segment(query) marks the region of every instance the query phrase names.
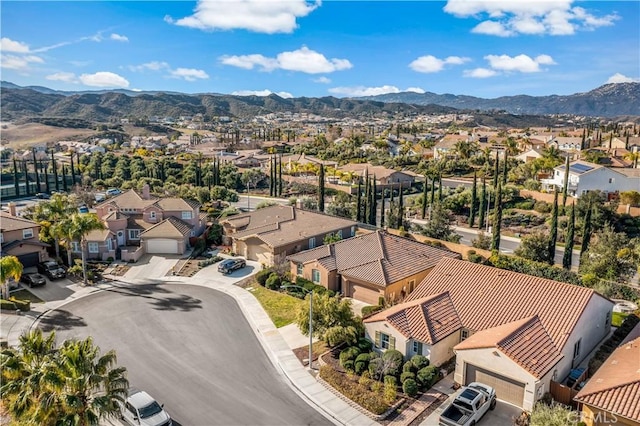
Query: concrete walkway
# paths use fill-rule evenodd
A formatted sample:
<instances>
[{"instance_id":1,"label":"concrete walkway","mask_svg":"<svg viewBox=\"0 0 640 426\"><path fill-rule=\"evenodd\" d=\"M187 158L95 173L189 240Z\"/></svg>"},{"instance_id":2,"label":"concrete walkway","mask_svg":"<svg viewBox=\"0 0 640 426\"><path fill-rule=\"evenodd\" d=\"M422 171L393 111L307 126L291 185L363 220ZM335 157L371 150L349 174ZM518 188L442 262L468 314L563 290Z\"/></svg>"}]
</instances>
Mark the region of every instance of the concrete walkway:
<instances>
[{"instance_id":1,"label":"concrete walkway","mask_svg":"<svg viewBox=\"0 0 640 426\"><path fill-rule=\"evenodd\" d=\"M162 277L155 275L155 281L167 281L208 287L224 292L235 299L275 368L286 378L295 392L308 403L322 413L334 424L361 426L371 426L379 424L336 395L319 382L311 372L301 364L292 351L292 346L298 347L308 344L308 337L301 346L300 335L296 336L293 330L288 330L291 337L290 344L273 323L256 298L248 291L233 284L233 280L225 279L217 280L216 276L170 277ZM110 287L111 283L107 282L93 287L74 286L74 293L65 300L60 300L34 305L32 311L21 315L3 314L0 319L1 336L12 346L16 346L22 333L31 329L41 316L54 309L58 308L71 301ZM139 270L131 273L131 277L140 277L145 269L151 268L147 263L139 266ZM126 282L126 277L104 277L116 279L121 283ZM164 268L169 262L161 262Z\"/></svg>"}]
</instances>

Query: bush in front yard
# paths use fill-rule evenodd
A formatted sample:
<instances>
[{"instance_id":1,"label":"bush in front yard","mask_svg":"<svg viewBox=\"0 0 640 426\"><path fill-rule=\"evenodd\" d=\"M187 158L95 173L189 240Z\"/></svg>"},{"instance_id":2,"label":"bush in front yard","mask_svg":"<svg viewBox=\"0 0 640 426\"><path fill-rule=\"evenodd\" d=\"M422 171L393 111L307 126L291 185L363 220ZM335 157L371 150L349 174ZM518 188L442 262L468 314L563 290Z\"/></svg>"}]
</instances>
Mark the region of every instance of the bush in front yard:
<instances>
[{"instance_id":1,"label":"bush in front yard","mask_svg":"<svg viewBox=\"0 0 640 426\"><path fill-rule=\"evenodd\" d=\"M414 355L411 359L412 364L415 366L416 370L419 370L429 365L429 359L422 355Z\"/></svg>"},{"instance_id":2,"label":"bush in front yard","mask_svg":"<svg viewBox=\"0 0 640 426\"><path fill-rule=\"evenodd\" d=\"M397 386L397 379L395 376L387 375L385 376L384 377L384 382L385 386L390 385L395 386L393 387Z\"/></svg>"},{"instance_id":3,"label":"bush in front yard","mask_svg":"<svg viewBox=\"0 0 640 426\"><path fill-rule=\"evenodd\" d=\"M404 381L402 386L403 388L403 392L409 396L412 397L416 396L418 391L418 387L416 381L413 379L409 378Z\"/></svg>"},{"instance_id":4,"label":"bush in front yard","mask_svg":"<svg viewBox=\"0 0 640 426\"><path fill-rule=\"evenodd\" d=\"M372 358L369 363L368 370L372 379L378 380L380 376L383 372L382 371L384 363L384 361L380 358Z\"/></svg>"},{"instance_id":5,"label":"bush in front yard","mask_svg":"<svg viewBox=\"0 0 640 426\"><path fill-rule=\"evenodd\" d=\"M364 372L368 370L368 365L370 360L370 356L369 353L361 353L356 357L355 362L355 372L360 375Z\"/></svg>"},{"instance_id":6,"label":"bush in front yard","mask_svg":"<svg viewBox=\"0 0 640 426\"><path fill-rule=\"evenodd\" d=\"M382 414L389 409L389 403L385 401L384 395L371 391L369 387L362 384L336 371L328 365L320 367L320 377L348 398L374 414Z\"/></svg>"},{"instance_id":7,"label":"bush in front yard","mask_svg":"<svg viewBox=\"0 0 640 426\"><path fill-rule=\"evenodd\" d=\"M371 350L373 345L371 341L365 338L360 338L357 343L356 345L360 350L363 353L372 351Z\"/></svg>"},{"instance_id":8,"label":"bush in front yard","mask_svg":"<svg viewBox=\"0 0 640 426\"><path fill-rule=\"evenodd\" d=\"M279 289L281 285L281 281L280 277L277 273L273 272L275 273L271 273L267 280L265 284L266 288L273 290L277 290Z\"/></svg>"},{"instance_id":9,"label":"bush in front yard","mask_svg":"<svg viewBox=\"0 0 640 426\"><path fill-rule=\"evenodd\" d=\"M0 299L0 309L14 311L18 309L16 305L13 301L2 299Z\"/></svg>"},{"instance_id":10,"label":"bush in front yard","mask_svg":"<svg viewBox=\"0 0 640 426\"><path fill-rule=\"evenodd\" d=\"M356 359L360 354L360 350L356 347L351 346L343 350L342 350L339 356L340 363L344 368L344 363L347 361L355 361Z\"/></svg>"},{"instance_id":11,"label":"bush in front yard","mask_svg":"<svg viewBox=\"0 0 640 426\"><path fill-rule=\"evenodd\" d=\"M408 371L410 372L403 372L400 376L400 382L403 383L407 380L410 379L415 380L416 376L416 374L412 372Z\"/></svg>"},{"instance_id":12,"label":"bush in front yard","mask_svg":"<svg viewBox=\"0 0 640 426\"><path fill-rule=\"evenodd\" d=\"M416 376L418 382L423 389L428 389L437 381L438 377L438 371L437 367L433 366L428 366L419 370Z\"/></svg>"},{"instance_id":13,"label":"bush in front yard","mask_svg":"<svg viewBox=\"0 0 640 426\"><path fill-rule=\"evenodd\" d=\"M385 376L384 392L383 390L384 398L384 400L389 404L393 404L397 398L397 387L395 383L395 377L393 377L394 383L387 383L386 378ZM386 376L389 377L391 376Z\"/></svg>"},{"instance_id":14,"label":"bush in front yard","mask_svg":"<svg viewBox=\"0 0 640 426\"><path fill-rule=\"evenodd\" d=\"M345 360L343 364L342 362L342 365L345 370L349 372L355 372L355 364L353 360Z\"/></svg>"},{"instance_id":15,"label":"bush in front yard","mask_svg":"<svg viewBox=\"0 0 640 426\"><path fill-rule=\"evenodd\" d=\"M258 283L262 286L265 286L267 280L273 271L272 270L268 268L269 269L264 269L256 273L255 278Z\"/></svg>"},{"instance_id":16,"label":"bush in front yard","mask_svg":"<svg viewBox=\"0 0 640 426\"><path fill-rule=\"evenodd\" d=\"M385 363L386 368L385 374L389 374L397 376L400 374L402 367L404 358L401 352L397 350L391 349L385 352L382 357Z\"/></svg>"},{"instance_id":17,"label":"bush in front yard","mask_svg":"<svg viewBox=\"0 0 640 426\"><path fill-rule=\"evenodd\" d=\"M405 372L413 372L417 371L414 364L413 365L412 361L406 361L403 366L402 371Z\"/></svg>"}]
</instances>

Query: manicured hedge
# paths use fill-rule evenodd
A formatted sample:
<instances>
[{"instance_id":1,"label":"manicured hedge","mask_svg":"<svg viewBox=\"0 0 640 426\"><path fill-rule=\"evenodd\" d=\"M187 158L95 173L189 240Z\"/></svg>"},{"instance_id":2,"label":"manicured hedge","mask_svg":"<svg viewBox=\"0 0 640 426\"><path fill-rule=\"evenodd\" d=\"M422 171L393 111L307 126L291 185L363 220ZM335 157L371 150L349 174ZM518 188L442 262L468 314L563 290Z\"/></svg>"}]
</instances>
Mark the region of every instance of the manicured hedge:
<instances>
[{"instance_id":1,"label":"manicured hedge","mask_svg":"<svg viewBox=\"0 0 640 426\"><path fill-rule=\"evenodd\" d=\"M362 316L366 318L374 313L378 312L384 309L384 306L378 305L375 305L371 306L366 306L361 309Z\"/></svg>"},{"instance_id":2,"label":"manicured hedge","mask_svg":"<svg viewBox=\"0 0 640 426\"><path fill-rule=\"evenodd\" d=\"M388 410L390 406L388 402L386 402L383 394L374 392L370 388L349 377L334 370L331 366L325 365L320 368L320 377L349 399L371 412L377 415L382 414Z\"/></svg>"},{"instance_id":3,"label":"manicured hedge","mask_svg":"<svg viewBox=\"0 0 640 426\"><path fill-rule=\"evenodd\" d=\"M262 286L265 286L267 280L273 271L269 268L260 271L256 273L255 278L258 283Z\"/></svg>"},{"instance_id":4,"label":"manicured hedge","mask_svg":"<svg viewBox=\"0 0 640 426\"><path fill-rule=\"evenodd\" d=\"M410 378L407 378L403 383L403 389L404 393L411 397L413 397L417 395L418 390L418 386L415 380Z\"/></svg>"}]
</instances>

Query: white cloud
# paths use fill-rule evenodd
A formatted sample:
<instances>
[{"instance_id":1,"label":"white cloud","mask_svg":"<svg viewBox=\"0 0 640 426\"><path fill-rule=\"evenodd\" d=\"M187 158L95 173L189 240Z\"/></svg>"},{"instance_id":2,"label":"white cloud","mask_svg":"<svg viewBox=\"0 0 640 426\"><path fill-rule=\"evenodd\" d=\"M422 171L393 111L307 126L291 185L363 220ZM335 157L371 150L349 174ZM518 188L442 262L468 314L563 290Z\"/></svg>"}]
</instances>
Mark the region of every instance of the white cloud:
<instances>
[{"instance_id":1,"label":"white cloud","mask_svg":"<svg viewBox=\"0 0 640 426\"><path fill-rule=\"evenodd\" d=\"M636 82L640 82L640 78L636 78L628 77L620 73L616 73L610 77L609 78L606 82L606 84L613 83L625 83Z\"/></svg>"},{"instance_id":2,"label":"white cloud","mask_svg":"<svg viewBox=\"0 0 640 426\"><path fill-rule=\"evenodd\" d=\"M80 81L86 86L99 87L112 87L125 88L129 86L129 83L126 79L119 75L111 72L97 72L93 74L83 74L79 76Z\"/></svg>"},{"instance_id":3,"label":"white cloud","mask_svg":"<svg viewBox=\"0 0 640 426\"><path fill-rule=\"evenodd\" d=\"M463 75L466 77L477 78L486 78L494 76L498 74L496 71L490 69L484 68L475 68L477 69L469 70L465 70Z\"/></svg>"},{"instance_id":4,"label":"white cloud","mask_svg":"<svg viewBox=\"0 0 640 426\"><path fill-rule=\"evenodd\" d=\"M291 93L287 92L273 92L267 89L263 90L245 90L235 91L230 94L240 96L268 96L272 94L276 94L282 98L292 98L294 97Z\"/></svg>"},{"instance_id":5,"label":"white cloud","mask_svg":"<svg viewBox=\"0 0 640 426\"><path fill-rule=\"evenodd\" d=\"M325 84L329 84L331 83L331 79L330 79L325 76L321 76L312 80L313 82L318 83Z\"/></svg>"},{"instance_id":6,"label":"white cloud","mask_svg":"<svg viewBox=\"0 0 640 426\"><path fill-rule=\"evenodd\" d=\"M271 34L276 33L292 33L298 26L296 20L309 14L321 4L320 0L310 3L305 0L235 0L219 1L199 0L193 15L175 20L169 16L165 16L165 21L172 24L204 30L221 30L244 29L255 32Z\"/></svg>"},{"instance_id":7,"label":"white cloud","mask_svg":"<svg viewBox=\"0 0 640 426\"><path fill-rule=\"evenodd\" d=\"M191 82L196 81L199 79L208 79L209 75L205 71L196 69L180 68L175 69L169 72L170 76L173 78L183 79Z\"/></svg>"},{"instance_id":8,"label":"white cloud","mask_svg":"<svg viewBox=\"0 0 640 426\"><path fill-rule=\"evenodd\" d=\"M390 93L410 92L421 93L425 92L422 88L412 87L402 90L395 86L391 85L382 85L384 86L372 87L359 86L345 87L340 87L330 88L328 92L339 95L344 95L351 97L373 96Z\"/></svg>"},{"instance_id":9,"label":"white cloud","mask_svg":"<svg viewBox=\"0 0 640 426\"><path fill-rule=\"evenodd\" d=\"M275 58L266 57L260 54L225 56L219 58L222 64L234 66L245 69L260 68L261 71L271 71L277 69L302 72L310 74L323 73L329 73L341 70L349 69L353 66L348 59L331 58L329 59L322 54L312 50L303 45L300 49L293 51L280 52Z\"/></svg>"},{"instance_id":10,"label":"white cloud","mask_svg":"<svg viewBox=\"0 0 640 426\"><path fill-rule=\"evenodd\" d=\"M444 59L440 59L431 55L426 55L418 58L410 63L409 66L412 70L423 73L434 73L443 70L446 65L459 65L469 61L469 58L454 56L450 56Z\"/></svg>"},{"instance_id":11,"label":"white cloud","mask_svg":"<svg viewBox=\"0 0 640 426\"><path fill-rule=\"evenodd\" d=\"M0 51L5 52L23 53L27 53L30 51L28 45L19 41L15 41L5 37L0 38Z\"/></svg>"},{"instance_id":12,"label":"white cloud","mask_svg":"<svg viewBox=\"0 0 640 426\"><path fill-rule=\"evenodd\" d=\"M0 59L1 67L7 69L11 69L23 71L27 71L32 63L44 63L43 59L37 56L33 55L25 55L21 56L11 55L1 55Z\"/></svg>"},{"instance_id":13,"label":"white cloud","mask_svg":"<svg viewBox=\"0 0 640 426\"><path fill-rule=\"evenodd\" d=\"M142 72L146 70L154 71L158 71L164 69L169 69L169 64L165 62L157 61L150 62L138 65L134 65L128 66L129 70L136 72Z\"/></svg>"},{"instance_id":14,"label":"white cloud","mask_svg":"<svg viewBox=\"0 0 640 426\"><path fill-rule=\"evenodd\" d=\"M508 0L449 0L443 10L458 17L465 18L471 17L482 20L471 32L505 37L520 34L535 34L568 35L573 34L579 30L592 30L600 27L612 25L620 17L615 14L600 16L595 16L582 7L571 7L575 0L556 0L552 1L544 0L516 1ZM485 17L492 18L485 21Z\"/></svg>"},{"instance_id":15,"label":"white cloud","mask_svg":"<svg viewBox=\"0 0 640 426\"><path fill-rule=\"evenodd\" d=\"M77 83L77 79L74 73L66 72L59 72L49 75L48 74L45 78L48 80L55 81L61 81L71 83Z\"/></svg>"},{"instance_id":16,"label":"white cloud","mask_svg":"<svg viewBox=\"0 0 640 426\"><path fill-rule=\"evenodd\" d=\"M113 32L110 36L110 39L116 41L127 42L129 41L128 37L114 33Z\"/></svg>"},{"instance_id":17,"label":"white cloud","mask_svg":"<svg viewBox=\"0 0 640 426\"><path fill-rule=\"evenodd\" d=\"M496 71L529 73L537 72L541 71L540 65L550 65L555 63L551 57L547 55L540 55L535 58L522 54L512 57L505 55L488 55L483 58L488 61L491 68Z\"/></svg>"}]
</instances>

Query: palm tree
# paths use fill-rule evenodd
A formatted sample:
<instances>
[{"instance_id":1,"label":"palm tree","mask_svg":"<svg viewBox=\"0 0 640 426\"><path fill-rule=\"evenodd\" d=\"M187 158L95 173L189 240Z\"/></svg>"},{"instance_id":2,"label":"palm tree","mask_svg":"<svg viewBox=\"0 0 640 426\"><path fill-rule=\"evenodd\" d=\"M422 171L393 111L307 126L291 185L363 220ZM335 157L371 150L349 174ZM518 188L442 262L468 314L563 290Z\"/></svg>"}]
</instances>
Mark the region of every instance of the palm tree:
<instances>
[{"instance_id":1,"label":"palm tree","mask_svg":"<svg viewBox=\"0 0 640 426\"><path fill-rule=\"evenodd\" d=\"M465 141L459 141L455 143L454 149L458 156L463 159L467 159L477 152L478 147L475 142Z\"/></svg>"},{"instance_id":2,"label":"palm tree","mask_svg":"<svg viewBox=\"0 0 640 426\"><path fill-rule=\"evenodd\" d=\"M623 158L632 162L633 166L633 168L638 168L638 164L640 160L640 151L636 151L634 152L629 152L625 154Z\"/></svg>"},{"instance_id":3,"label":"palm tree","mask_svg":"<svg viewBox=\"0 0 640 426\"><path fill-rule=\"evenodd\" d=\"M76 211L75 202L72 201L68 195L56 193L52 195L49 201L36 204L33 213L29 218L40 223L41 227L41 232L48 232L49 236L54 239L56 258L60 258L60 240L65 238L60 225L62 221Z\"/></svg>"},{"instance_id":4,"label":"palm tree","mask_svg":"<svg viewBox=\"0 0 640 426\"><path fill-rule=\"evenodd\" d=\"M1 294L3 299L9 299L9 289L8 285L9 279L19 280L22 274L23 266L16 256L7 256L0 258L0 270Z\"/></svg>"},{"instance_id":5,"label":"palm tree","mask_svg":"<svg viewBox=\"0 0 640 426\"><path fill-rule=\"evenodd\" d=\"M105 229L105 226L101 220L94 214L85 213L81 214L77 213L72 215L70 223L66 229L67 234L71 239L71 241L80 241L81 245L83 276L83 281L84 285L88 284L87 278L86 261L87 240L86 237L92 231Z\"/></svg>"},{"instance_id":6,"label":"palm tree","mask_svg":"<svg viewBox=\"0 0 640 426\"><path fill-rule=\"evenodd\" d=\"M512 137L507 137L505 144L506 149L509 156L513 156L517 155L520 151L518 145L518 143L516 139Z\"/></svg>"}]
</instances>

